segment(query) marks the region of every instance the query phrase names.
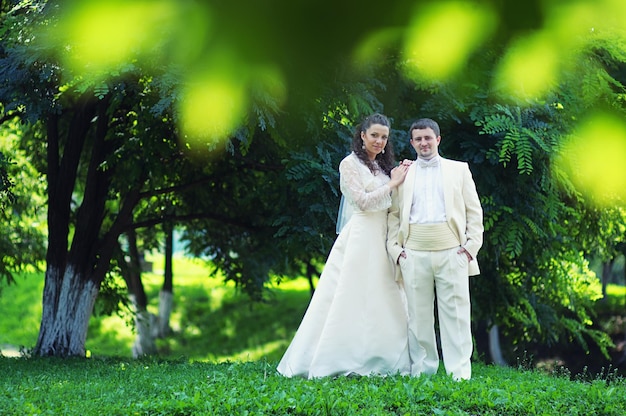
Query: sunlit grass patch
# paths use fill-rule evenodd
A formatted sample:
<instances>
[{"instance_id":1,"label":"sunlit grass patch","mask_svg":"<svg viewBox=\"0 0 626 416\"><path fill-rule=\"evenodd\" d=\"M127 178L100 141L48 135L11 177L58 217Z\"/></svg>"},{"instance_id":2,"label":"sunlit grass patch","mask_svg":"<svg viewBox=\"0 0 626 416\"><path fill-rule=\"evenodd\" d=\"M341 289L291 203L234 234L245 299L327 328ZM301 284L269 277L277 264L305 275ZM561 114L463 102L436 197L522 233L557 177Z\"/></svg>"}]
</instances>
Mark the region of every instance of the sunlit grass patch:
<instances>
[{"instance_id":1,"label":"sunlit grass patch","mask_svg":"<svg viewBox=\"0 0 626 416\"><path fill-rule=\"evenodd\" d=\"M624 300L626 300L626 286L612 284L608 284L610 285L607 285L607 295L612 296L619 298L624 297Z\"/></svg>"},{"instance_id":2,"label":"sunlit grass patch","mask_svg":"<svg viewBox=\"0 0 626 416\"><path fill-rule=\"evenodd\" d=\"M626 318L626 286L617 285L613 284L608 284L606 290L607 298L605 302L603 309L607 309L614 314L621 314L625 320Z\"/></svg>"},{"instance_id":3,"label":"sunlit grass patch","mask_svg":"<svg viewBox=\"0 0 626 416\"><path fill-rule=\"evenodd\" d=\"M0 295L0 344L11 344L18 347L32 348L36 343L41 322L42 304L42 296L44 284L43 273L33 272L16 276L14 285L3 286Z\"/></svg>"},{"instance_id":4,"label":"sunlit grass patch","mask_svg":"<svg viewBox=\"0 0 626 416\"><path fill-rule=\"evenodd\" d=\"M308 305L310 298L309 282L303 278L285 280L270 285L270 291L265 302L255 303L238 290L233 282L224 282L223 274L216 272L207 261L176 255L174 259L174 308L169 322L174 333L165 339L157 339L157 347L161 357L185 357L191 360L214 362L237 360L279 359L288 345ZM87 347L94 356L131 356L130 349L135 337L130 321L133 316L127 315L120 316L93 317L91 321ZM159 254L146 256L146 260L151 266L151 271L141 275L149 301L148 311L157 315L159 292L163 283L163 257Z\"/></svg>"}]
</instances>

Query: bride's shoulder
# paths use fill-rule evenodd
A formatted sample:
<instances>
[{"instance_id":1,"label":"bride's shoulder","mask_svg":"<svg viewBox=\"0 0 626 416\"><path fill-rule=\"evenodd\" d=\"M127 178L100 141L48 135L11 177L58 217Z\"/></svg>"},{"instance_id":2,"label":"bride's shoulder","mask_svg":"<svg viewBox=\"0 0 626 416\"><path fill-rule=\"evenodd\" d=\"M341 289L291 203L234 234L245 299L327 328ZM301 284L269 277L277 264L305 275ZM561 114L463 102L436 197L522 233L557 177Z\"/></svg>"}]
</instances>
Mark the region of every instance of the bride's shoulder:
<instances>
[{"instance_id":1,"label":"bride's shoulder","mask_svg":"<svg viewBox=\"0 0 626 416\"><path fill-rule=\"evenodd\" d=\"M340 166L357 166L361 162L360 161L354 152L350 153L350 154L343 158L341 162L340 161Z\"/></svg>"},{"instance_id":2,"label":"bride's shoulder","mask_svg":"<svg viewBox=\"0 0 626 416\"><path fill-rule=\"evenodd\" d=\"M361 166L366 167L365 163L353 152L350 153L350 154L345 157L344 158L341 162L341 164L349 164L357 166Z\"/></svg>"}]
</instances>

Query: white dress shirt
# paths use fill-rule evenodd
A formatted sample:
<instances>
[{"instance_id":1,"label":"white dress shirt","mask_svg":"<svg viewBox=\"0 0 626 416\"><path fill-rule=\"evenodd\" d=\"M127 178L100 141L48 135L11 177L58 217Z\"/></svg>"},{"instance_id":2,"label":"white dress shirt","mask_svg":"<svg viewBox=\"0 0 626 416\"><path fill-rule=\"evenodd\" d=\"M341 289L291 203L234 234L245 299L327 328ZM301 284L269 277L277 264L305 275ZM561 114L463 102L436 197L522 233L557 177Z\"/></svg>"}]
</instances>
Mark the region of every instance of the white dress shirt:
<instances>
[{"instance_id":1,"label":"white dress shirt","mask_svg":"<svg viewBox=\"0 0 626 416\"><path fill-rule=\"evenodd\" d=\"M429 160L417 159L416 163L413 199L409 220L410 223L423 224L445 222L446 218L441 169L440 157L436 156Z\"/></svg>"}]
</instances>

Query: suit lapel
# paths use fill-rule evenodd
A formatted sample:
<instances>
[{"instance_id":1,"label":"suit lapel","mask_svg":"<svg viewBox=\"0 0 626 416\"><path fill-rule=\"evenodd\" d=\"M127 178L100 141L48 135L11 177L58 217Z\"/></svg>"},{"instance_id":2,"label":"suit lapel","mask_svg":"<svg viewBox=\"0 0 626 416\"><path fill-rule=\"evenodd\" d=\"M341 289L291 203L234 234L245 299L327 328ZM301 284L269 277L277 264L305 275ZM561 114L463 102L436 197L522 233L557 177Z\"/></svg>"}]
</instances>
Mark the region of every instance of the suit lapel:
<instances>
[{"instance_id":1,"label":"suit lapel","mask_svg":"<svg viewBox=\"0 0 626 416\"><path fill-rule=\"evenodd\" d=\"M448 220L450 219L450 215L452 206L453 183L453 177L454 173L451 164L448 163L448 160L441 158L441 168L442 182L444 193L444 200L445 208Z\"/></svg>"},{"instance_id":2,"label":"suit lapel","mask_svg":"<svg viewBox=\"0 0 626 416\"><path fill-rule=\"evenodd\" d=\"M415 179L416 171L416 163L412 163L408 170L403 186L402 204L401 211L401 223L408 224L413 197Z\"/></svg>"}]
</instances>

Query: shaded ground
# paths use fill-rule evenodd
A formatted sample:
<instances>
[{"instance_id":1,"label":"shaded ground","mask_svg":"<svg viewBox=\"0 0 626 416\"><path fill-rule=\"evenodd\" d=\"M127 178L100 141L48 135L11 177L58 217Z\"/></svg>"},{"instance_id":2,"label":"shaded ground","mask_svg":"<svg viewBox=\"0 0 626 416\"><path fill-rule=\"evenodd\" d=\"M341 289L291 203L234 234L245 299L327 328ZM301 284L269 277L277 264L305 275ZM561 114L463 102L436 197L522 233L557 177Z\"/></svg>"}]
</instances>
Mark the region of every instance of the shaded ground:
<instances>
[{"instance_id":1,"label":"shaded ground","mask_svg":"<svg viewBox=\"0 0 626 416\"><path fill-rule=\"evenodd\" d=\"M571 372L572 376L589 377L605 376L609 374L614 374L626 377L626 314L619 316L609 316L602 318L604 323L609 323L612 328L607 331L616 346L608 349L609 355L608 359L603 355L599 347L590 342L588 352L575 341L558 344L551 348L544 346L540 346L533 350L537 364L545 366L549 369L560 364Z\"/></svg>"},{"instance_id":2,"label":"shaded ground","mask_svg":"<svg viewBox=\"0 0 626 416\"><path fill-rule=\"evenodd\" d=\"M626 310L623 315L605 314L599 314L596 321L600 323L596 329L605 330L611 337L615 346L608 349L609 358L605 357L599 347L588 339L588 351L575 340L561 342L550 346L535 344L528 344L512 347L505 338L501 337L503 353L509 365L527 368L536 368L551 372L569 373L572 378L603 378L610 374L626 377ZM475 332L477 348L480 357L486 362L490 362L486 328L482 326Z\"/></svg>"}]
</instances>

